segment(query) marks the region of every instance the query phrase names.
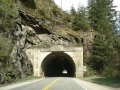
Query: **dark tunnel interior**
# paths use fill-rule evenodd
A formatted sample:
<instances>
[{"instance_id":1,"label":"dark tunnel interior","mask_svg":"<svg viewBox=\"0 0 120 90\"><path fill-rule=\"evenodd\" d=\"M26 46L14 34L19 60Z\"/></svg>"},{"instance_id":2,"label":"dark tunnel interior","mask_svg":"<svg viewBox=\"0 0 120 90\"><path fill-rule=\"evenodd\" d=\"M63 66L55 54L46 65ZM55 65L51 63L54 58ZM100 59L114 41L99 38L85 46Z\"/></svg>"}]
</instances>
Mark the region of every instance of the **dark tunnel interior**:
<instances>
[{"instance_id":1,"label":"dark tunnel interior","mask_svg":"<svg viewBox=\"0 0 120 90\"><path fill-rule=\"evenodd\" d=\"M76 67L75 69L75 64L72 58L67 54L63 52L52 52L52 53L45 57L43 61L41 66L44 73L44 76L47 77L59 77L57 76L66 77L75 77ZM64 72L65 71L67 72Z\"/></svg>"}]
</instances>

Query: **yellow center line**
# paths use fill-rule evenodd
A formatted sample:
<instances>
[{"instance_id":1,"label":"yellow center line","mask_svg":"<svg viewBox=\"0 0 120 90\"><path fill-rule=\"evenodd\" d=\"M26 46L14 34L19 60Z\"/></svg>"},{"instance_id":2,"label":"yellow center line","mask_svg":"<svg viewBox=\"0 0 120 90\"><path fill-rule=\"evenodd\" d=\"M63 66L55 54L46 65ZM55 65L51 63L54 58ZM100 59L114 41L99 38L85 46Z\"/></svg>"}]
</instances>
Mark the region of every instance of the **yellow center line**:
<instances>
[{"instance_id":1,"label":"yellow center line","mask_svg":"<svg viewBox=\"0 0 120 90\"><path fill-rule=\"evenodd\" d=\"M60 77L54 80L54 81L49 84L44 88L41 90L47 90L49 88L56 82L60 79Z\"/></svg>"}]
</instances>

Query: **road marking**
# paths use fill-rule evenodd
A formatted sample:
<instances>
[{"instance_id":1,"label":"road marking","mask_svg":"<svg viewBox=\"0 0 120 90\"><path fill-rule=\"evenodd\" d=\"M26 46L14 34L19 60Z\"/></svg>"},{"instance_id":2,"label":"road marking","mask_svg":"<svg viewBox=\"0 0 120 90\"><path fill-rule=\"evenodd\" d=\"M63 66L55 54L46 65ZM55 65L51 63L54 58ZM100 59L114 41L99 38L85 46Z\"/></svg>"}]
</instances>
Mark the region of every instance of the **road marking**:
<instances>
[{"instance_id":1,"label":"road marking","mask_svg":"<svg viewBox=\"0 0 120 90\"><path fill-rule=\"evenodd\" d=\"M84 86L80 84L77 80L73 79L76 83L80 85L83 89L87 90Z\"/></svg>"},{"instance_id":2,"label":"road marking","mask_svg":"<svg viewBox=\"0 0 120 90\"><path fill-rule=\"evenodd\" d=\"M56 82L60 79L60 77L54 80L54 81L49 84L44 88L41 90L47 90L49 88Z\"/></svg>"}]
</instances>

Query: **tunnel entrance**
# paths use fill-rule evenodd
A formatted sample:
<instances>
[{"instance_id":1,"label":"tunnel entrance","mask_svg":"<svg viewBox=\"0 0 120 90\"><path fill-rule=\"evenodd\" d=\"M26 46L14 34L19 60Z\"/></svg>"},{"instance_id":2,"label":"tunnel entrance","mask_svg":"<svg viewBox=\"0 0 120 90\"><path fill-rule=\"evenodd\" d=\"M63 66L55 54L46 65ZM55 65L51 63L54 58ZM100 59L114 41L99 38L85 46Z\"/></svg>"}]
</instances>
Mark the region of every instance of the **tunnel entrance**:
<instances>
[{"instance_id":1,"label":"tunnel entrance","mask_svg":"<svg viewBox=\"0 0 120 90\"><path fill-rule=\"evenodd\" d=\"M74 77L75 75L76 70L74 61L73 60L69 55L63 52L53 52L51 53L45 57L43 61L42 62L41 66L43 73L44 71L44 76L47 77L54 77L58 76L67 77ZM63 73L64 70L65 72L65 69L67 73Z\"/></svg>"}]
</instances>

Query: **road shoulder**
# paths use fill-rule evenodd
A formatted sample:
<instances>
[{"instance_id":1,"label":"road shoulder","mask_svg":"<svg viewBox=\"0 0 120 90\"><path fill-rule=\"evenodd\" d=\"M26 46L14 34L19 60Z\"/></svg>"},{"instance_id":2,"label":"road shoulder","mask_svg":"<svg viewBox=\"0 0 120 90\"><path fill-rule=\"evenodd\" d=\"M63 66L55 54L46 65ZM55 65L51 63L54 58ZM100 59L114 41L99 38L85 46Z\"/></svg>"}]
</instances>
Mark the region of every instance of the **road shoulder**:
<instances>
[{"instance_id":1,"label":"road shoulder","mask_svg":"<svg viewBox=\"0 0 120 90\"><path fill-rule=\"evenodd\" d=\"M120 90L120 88L114 88L103 85L96 84L91 82L85 81L77 78L73 80L77 81L76 82L84 87L88 90Z\"/></svg>"}]
</instances>

